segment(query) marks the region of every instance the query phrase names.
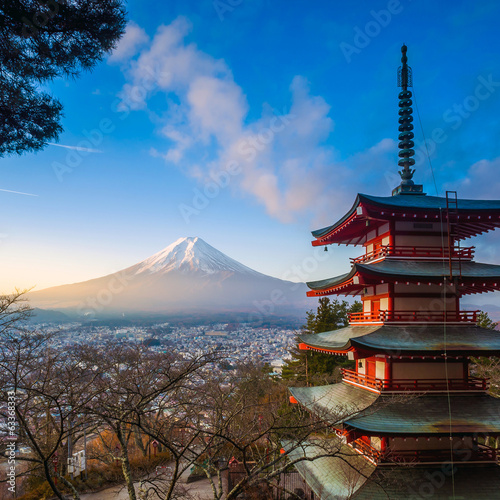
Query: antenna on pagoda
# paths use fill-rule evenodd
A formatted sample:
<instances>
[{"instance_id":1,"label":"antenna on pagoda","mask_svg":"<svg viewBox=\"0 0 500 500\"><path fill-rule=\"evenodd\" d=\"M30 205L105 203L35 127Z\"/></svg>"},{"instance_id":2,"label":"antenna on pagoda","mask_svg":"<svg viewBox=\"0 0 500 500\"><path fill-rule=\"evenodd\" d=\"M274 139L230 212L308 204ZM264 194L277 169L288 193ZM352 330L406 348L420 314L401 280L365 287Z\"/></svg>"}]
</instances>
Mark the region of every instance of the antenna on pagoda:
<instances>
[{"instance_id":1,"label":"antenna on pagoda","mask_svg":"<svg viewBox=\"0 0 500 500\"><path fill-rule=\"evenodd\" d=\"M407 89L412 86L412 69L407 64L408 59L406 55L407 47L404 43L401 49L402 55L401 59L402 65L398 68L397 79L397 85L403 89L399 94L399 146L399 158L398 165L403 168L399 173L401 177L401 184L393 190L392 195L405 194L423 194L423 186L414 184L412 178L415 170L411 168L415 163L414 156L415 152L413 148L414 144L413 140L414 136L413 130L412 101L412 92Z\"/></svg>"}]
</instances>

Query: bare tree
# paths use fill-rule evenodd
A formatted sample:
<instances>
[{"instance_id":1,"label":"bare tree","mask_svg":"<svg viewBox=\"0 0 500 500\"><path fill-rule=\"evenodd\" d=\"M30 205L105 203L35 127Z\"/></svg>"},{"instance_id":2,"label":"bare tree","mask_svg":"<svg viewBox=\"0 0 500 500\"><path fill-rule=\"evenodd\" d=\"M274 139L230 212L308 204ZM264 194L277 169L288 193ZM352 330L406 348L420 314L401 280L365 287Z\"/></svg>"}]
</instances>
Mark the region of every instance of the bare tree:
<instances>
[{"instance_id":1,"label":"bare tree","mask_svg":"<svg viewBox=\"0 0 500 500\"><path fill-rule=\"evenodd\" d=\"M181 415L182 411L181 391L194 391L193 378L202 367L214 359L211 353L185 358L174 352L168 353L155 353L146 346L113 344L104 352L88 346L80 350L80 358L88 361L97 360L103 375L94 381L96 397L86 409L87 414L97 420L100 430L110 430L118 441L119 451L108 450L114 459L120 461L129 496L133 500L137 498L133 480L144 479L144 474L151 475L152 471L145 467L140 468L140 476L135 475L130 462L130 445L134 438L134 433L142 433L150 439L154 439L158 432L152 433L151 428L161 429L164 437L168 435L168 439L162 439L157 442L171 452L177 449L178 441L182 435ZM173 495L176 482L181 472L176 468L169 489Z\"/></svg>"}]
</instances>

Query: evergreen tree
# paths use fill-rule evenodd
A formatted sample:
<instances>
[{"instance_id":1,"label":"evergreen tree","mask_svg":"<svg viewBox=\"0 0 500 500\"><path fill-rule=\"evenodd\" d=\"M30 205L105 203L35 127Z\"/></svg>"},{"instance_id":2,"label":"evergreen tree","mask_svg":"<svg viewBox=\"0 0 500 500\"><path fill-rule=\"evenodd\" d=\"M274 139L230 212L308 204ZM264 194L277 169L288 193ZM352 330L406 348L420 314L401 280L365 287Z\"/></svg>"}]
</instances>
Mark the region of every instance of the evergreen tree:
<instances>
[{"instance_id":1,"label":"evergreen tree","mask_svg":"<svg viewBox=\"0 0 500 500\"><path fill-rule=\"evenodd\" d=\"M287 361L283 367L282 378L294 384L319 385L329 383L336 380L340 377L339 368L353 368L353 362L348 360L345 356L339 356L315 352L298 350L299 339L297 337L297 345L291 351L291 360ZM327 332L348 326L348 314L354 312L361 312L362 304L357 301L351 305L347 301L331 300L327 297L319 298L317 312L311 311L307 312L306 322L301 333L303 335Z\"/></svg>"},{"instance_id":2,"label":"evergreen tree","mask_svg":"<svg viewBox=\"0 0 500 500\"><path fill-rule=\"evenodd\" d=\"M496 329L498 322L493 322L493 321L489 316L487 312L482 311L481 310L477 316L477 325L480 327L490 329Z\"/></svg>"},{"instance_id":3,"label":"evergreen tree","mask_svg":"<svg viewBox=\"0 0 500 500\"><path fill-rule=\"evenodd\" d=\"M125 30L125 11L121 0L0 0L0 155L40 150L51 140L56 139L61 131L62 104L43 89L45 84L58 77L76 77L81 71L90 69L112 49Z\"/></svg>"},{"instance_id":4,"label":"evergreen tree","mask_svg":"<svg viewBox=\"0 0 500 500\"><path fill-rule=\"evenodd\" d=\"M470 371L472 375L489 379L490 385L490 393L496 396L500 396L500 357L478 357L480 358L471 357L471 364ZM477 324L479 327L496 330L499 323L492 320L486 312L480 311L477 318Z\"/></svg>"}]
</instances>

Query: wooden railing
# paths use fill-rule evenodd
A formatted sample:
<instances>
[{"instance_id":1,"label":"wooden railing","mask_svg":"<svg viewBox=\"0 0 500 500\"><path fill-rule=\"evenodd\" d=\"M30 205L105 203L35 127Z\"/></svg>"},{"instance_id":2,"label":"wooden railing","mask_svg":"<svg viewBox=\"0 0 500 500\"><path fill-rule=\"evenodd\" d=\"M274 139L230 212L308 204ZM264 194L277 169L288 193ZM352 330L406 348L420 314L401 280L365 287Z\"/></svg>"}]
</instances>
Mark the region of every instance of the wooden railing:
<instances>
[{"instance_id":1,"label":"wooden railing","mask_svg":"<svg viewBox=\"0 0 500 500\"><path fill-rule=\"evenodd\" d=\"M378 311L374 312L358 312L349 314L349 323L379 323L402 322L420 322L439 323L448 322L471 323L476 323L478 311Z\"/></svg>"},{"instance_id":2,"label":"wooden railing","mask_svg":"<svg viewBox=\"0 0 500 500\"><path fill-rule=\"evenodd\" d=\"M449 259L449 252L448 248L436 247L402 246L394 246L386 245L356 258L350 258L352 263L361 263L386 257L416 258L441 259ZM452 259L469 260L473 259L475 247L453 247L451 255Z\"/></svg>"},{"instance_id":3,"label":"wooden railing","mask_svg":"<svg viewBox=\"0 0 500 500\"><path fill-rule=\"evenodd\" d=\"M358 439L348 444L354 449L373 461L377 463L409 463L442 462L450 459L450 449L436 450L388 450L384 452L376 449L372 446L361 439ZM453 449L454 460L458 462L467 462L471 461L476 462L496 462L498 455L496 449L481 445L475 449L459 448Z\"/></svg>"},{"instance_id":4,"label":"wooden railing","mask_svg":"<svg viewBox=\"0 0 500 500\"><path fill-rule=\"evenodd\" d=\"M354 370L342 369L342 375L344 381L353 383L382 392L383 391L405 392L410 391L420 392L439 391L487 391L489 387L489 383L488 379L474 377L470 377L466 379L434 379L380 379L355 372Z\"/></svg>"},{"instance_id":5,"label":"wooden railing","mask_svg":"<svg viewBox=\"0 0 500 500\"><path fill-rule=\"evenodd\" d=\"M446 450L396 450L390 451L380 458L382 462L401 462L405 463L428 462L441 462L450 460L450 449ZM459 448L453 449L454 460L458 462L478 461L491 462L495 462L497 458L497 453L495 449L485 446L481 446L475 449Z\"/></svg>"},{"instance_id":6,"label":"wooden railing","mask_svg":"<svg viewBox=\"0 0 500 500\"><path fill-rule=\"evenodd\" d=\"M382 452L376 449L361 439L356 440L351 442L350 445L352 448L358 451L363 455L371 459L376 462L379 462L382 458Z\"/></svg>"}]
</instances>

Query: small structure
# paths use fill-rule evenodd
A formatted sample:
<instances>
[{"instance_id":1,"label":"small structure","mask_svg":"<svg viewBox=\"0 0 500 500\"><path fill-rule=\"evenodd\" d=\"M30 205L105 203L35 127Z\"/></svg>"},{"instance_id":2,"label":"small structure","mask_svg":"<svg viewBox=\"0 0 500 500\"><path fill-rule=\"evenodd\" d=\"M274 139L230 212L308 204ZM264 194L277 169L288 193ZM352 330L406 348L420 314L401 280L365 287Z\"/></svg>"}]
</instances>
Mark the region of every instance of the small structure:
<instances>
[{"instance_id":1,"label":"small structure","mask_svg":"<svg viewBox=\"0 0 500 500\"><path fill-rule=\"evenodd\" d=\"M401 182L388 198L359 194L350 210L333 225L313 232L313 246L334 244L364 245L364 254L352 260L350 271L342 275L309 284L308 296L347 295L362 297L363 312L351 314L349 327L330 332L301 336L300 349L346 356L355 361L355 370L343 370L343 382L327 386L291 388L291 402L302 405L332 426L337 436L339 455L299 463L297 467L319 498L391 499L424 498L442 499L457 498L492 499L500 496L500 472L495 449L485 445L500 436L500 399L488 395L488 381L470 374L470 356L500 356L500 333L476 326L478 311L463 311L459 300L465 295L500 290L500 266L474 262L474 247L461 247L463 240L500 227L500 201L458 199L455 192L447 192L445 197L426 196L421 185L414 184L412 115L411 70L407 65L407 47L402 45L402 65L398 71L399 95L399 161ZM312 443L299 453L314 456L316 444Z\"/></svg>"}]
</instances>

